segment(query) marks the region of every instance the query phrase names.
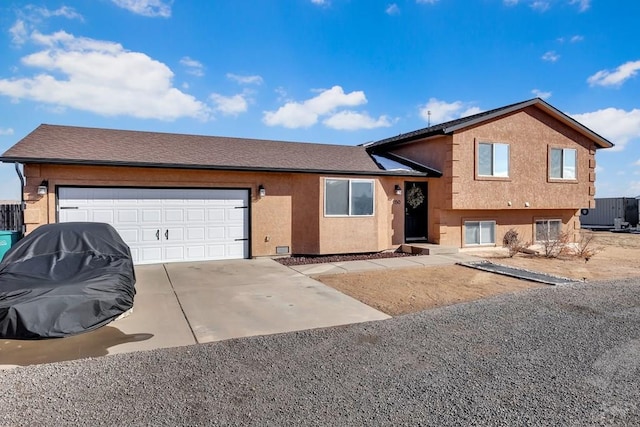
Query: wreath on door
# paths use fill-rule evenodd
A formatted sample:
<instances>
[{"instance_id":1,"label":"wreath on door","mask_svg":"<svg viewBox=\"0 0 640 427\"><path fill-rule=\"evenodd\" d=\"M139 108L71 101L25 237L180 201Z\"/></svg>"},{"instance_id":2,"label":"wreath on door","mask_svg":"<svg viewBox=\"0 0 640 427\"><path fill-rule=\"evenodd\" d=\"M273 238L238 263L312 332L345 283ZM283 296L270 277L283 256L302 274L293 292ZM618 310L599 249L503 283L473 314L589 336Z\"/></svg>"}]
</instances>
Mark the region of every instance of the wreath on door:
<instances>
[{"instance_id":1,"label":"wreath on door","mask_svg":"<svg viewBox=\"0 0 640 427\"><path fill-rule=\"evenodd\" d=\"M415 184L407 191L406 202L414 209L421 205L425 201L425 197L420 187L416 187Z\"/></svg>"}]
</instances>

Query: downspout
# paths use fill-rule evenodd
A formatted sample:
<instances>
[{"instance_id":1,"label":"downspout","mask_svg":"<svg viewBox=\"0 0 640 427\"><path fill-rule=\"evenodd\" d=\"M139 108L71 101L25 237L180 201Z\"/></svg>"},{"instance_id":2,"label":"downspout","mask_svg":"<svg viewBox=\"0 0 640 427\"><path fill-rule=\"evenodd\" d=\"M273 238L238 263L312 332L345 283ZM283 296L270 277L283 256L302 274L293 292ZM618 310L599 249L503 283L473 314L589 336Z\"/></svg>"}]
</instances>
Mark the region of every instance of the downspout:
<instances>
[{"instance_id":1,"label":"downspout","mask_svg":"<svg viewBox=\"0 0 640 427\"><path fill-rule=\"evenodd\" d=\"M25 235L26 229L25 221L24 212L26 208L24 197L24 192L25 182L24 177L19 167L19 163L14 163L16 172L18 176L21 183L21 189L20 193L21 197L21 213L20 211L21 219L21 237Z\"/></svg>"}]
</instances>

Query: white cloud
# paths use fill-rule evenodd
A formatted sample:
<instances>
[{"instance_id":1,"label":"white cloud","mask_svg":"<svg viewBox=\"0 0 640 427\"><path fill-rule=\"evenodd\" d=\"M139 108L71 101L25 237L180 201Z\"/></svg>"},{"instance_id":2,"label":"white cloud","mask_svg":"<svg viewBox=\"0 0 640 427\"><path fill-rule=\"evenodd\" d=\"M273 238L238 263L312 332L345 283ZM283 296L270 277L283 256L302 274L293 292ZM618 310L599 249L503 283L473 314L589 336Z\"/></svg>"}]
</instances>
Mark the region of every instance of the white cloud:
<instances>
[{"instance_id":1,"label":"white cloud","mask_svg":"<svg viewBox=\"0 0 640 427\"><path fill-rule=\"evenodd\" d=\"M552 92L546 91L542 91L538 89L534 89L530 92L534 95L539 98L543 99L547 99L551 97L552 96Z\"/></svg>"},{"instance_id":2,"label":"white cloud","mask_svg":"<svg viewBox=\"0 0 640 427\"><path fill-rule=\"evenodd\" d=\"M160 0L110 0L117 6L139 15L150 17L162 17L167 18L171 16L171 5L172 1Z\"/></svg>"},{"instance_id":3,"label":"white cloud","mask_svg":"<svg viewBox=\"0 0 640 427\"><path fill-rule=\"evenodd\" d=\"M434 4L438 2L440 0L416 0L416 3L421 4Z\"/></svg>"},{"instance_id":4,"label":"white cloud","mask_svg":"<svg viewBox=\"0 0 640 427\"><path fill-rule=\"evenodd\" d=\"M238 94L230 96L224 96L216 93L212 93L210 98L216 105L215 110L225 115L236 116L247 111L248 109L248 102L245 94Z\"/></svg>"},{"instance_id":5,"label":"white cloud","mask_svg":"<svg viewBox=\"0 0 640 427\"><path fill-rule=\"evenodd\" d=\"M66 6L63 6L55 10L50 10L46 8L42 7L31 7L30 9L37 13L46 18L53 17L64 17L68 19L77 19L83 21L82 15L76 12L74 8Z\"/></svg>"},{"instance_id":6,"label":"white cloud","mask_svg":"<svg viewBox=\"0 0 640 427\"><path fill-rule=\"evenodd\" d=\"M144 53L127 51L119 43L77 37L63 31L48 35L35 32L32 36L33 42L43 45L45 49L21 58L24 65L38 69L36 76L0 80L0 94L16 100L27 99L59 107L67 107L108 116L123 115L144 118L171 120L182 117L208 118L210 113L207 106L192 96L182 92L172 86L173 72L164 64L151 58Z\"/></svg>"},{"instance_id":7,"label":"white cloud","mask_svg":"<svg viewBox=\"0 0 640 427\"><path fill-rule=\"evenodd\" d=\"M551 4L547 1L537 0L531 3L530 7L534 10L538 11L539 12L544 12L548 10Z\"/></svg>"},{"instance_id":8,"label":"white cloud","mask_svg":"<svg viewBox=\"0 0 640 427\"><path fill-rule=\"evenodd\" d=\"M435 98L430 98L428 102L424 105L419 107L419 114L423 119L433 125L453 120L458 118L465 117L482 112L481 109L468 103L460 101L450 102L442 101Z\"/></svg>"},{"instance_id":9,"label":"white cloud","mask_svg":"<svg viewBox=\"0 0 640 427\"><path fill-rule=\"evenodd\" d=\"M503 4L507 6L514 6L518 4L520 2L517 0L503 0Z\"/></svg>"},{"instance_id":10,"label":"white cloud","mask_svg":"<svg viewBox=\"0 0 640 427\"><path fill-rule=\"evenodd\" d=\"M239 84L252 84L259 85L263 83L263 78L258 75L250 75L244 76L231 73L227 73L226 76L227 78L236 82Z\"/></svg>"},{"instance_id":11,"label":"white cloud","mask_svg":"<svg viewBox=\"0 0 640 427\"><path fill-rule=\"evenodd\" d=\"M311 0L311 3L318 5L326 5L328 4L328 0Z\"/></svg>"},{"instance_id":12,"label":"white cloud","mask_svg":"<svg viewBox=\"0 0 640 427\"><path fill-rule=\"evenodd\" d=\"M12 128L0 128L0 135L13 135L14 133L14 129Z\"/></svg>"},{"instance_id":13,"label":"white cloud","mask_svg":"<svg viewBox=\"0 0 640 427\"><path fill-rule=\"evenodd\" d=\"M580 35L575 35L571 37L570 41L571 43L575 43L580 42L584 40L584 36Z\"/></svg>"},{"instance_id":14,"label":"white cloud","mask_svg":"<svg viewBox=\"0 0 640 427\"><path fill-rule=\"evenodd\" d=\"M18 19L14 24L9 30L12 37L12 43L16 45L22 45L27 41L28 37L28 33L25 21Z\"/></svg>"},{"instance_id":15,"label":"white cloud","mask_svg":"<svg viewBox=\"0 0 640 427\"><path fill-rule=\"evenodd\" d=\"M629 111L613 108L607 108L592 112L580 114L572 114L571 117L590 129L614 143L615 147L606 151L621 151L631 140L640 138L640 109L634 109Z\"/></svg>"},{"instance_id":16,"label":"white cloud","mask_svg":"<svg viewBox=\"0 0 640 427\"><path fill-rule=\"evenodd\" d=\"M640 68L640 60L635 61L629 61L617 67L614 71L604 70L599 71L587 79L588 83L592 86L598 85L601 86L620 86L628 79L635 76Z\"/></svg>"},{"instance_id":17,"label":"white cloud","mask_svg":"<svg viewBox=\"0 0 640 427\"><path fill-rule=\"evenodd\" d=\"M389 15L396 15L400 14L400 10L397 4L395 3L392 4L388 5L384 12L388 14Z\"/></svg>"},{"instance_id":18,"label":"white cloud","mask_svg":"<svg viewBox=\"0 0 640 427\"><path fill-rule=\"evenodd\" d=\"M12 37L12 43L19 46L28 41L30 32L44 19L54 17L63 17L69 19L76 19L82 21L84 20L82 16L72 8L67 6L63 6L54 10L47 9L46 7L37 7L32 5L28 5L17 11L18 18L8 31Z\"/></svg>"},{"instance_id":19,"label":"white cloud","mask_svg":"<svg viewBox=\"0 0 640 427\"><path fill-rule=\"evenodd\" d=\"M547 51L541 58L542 60L550 62L556 62L560 57L561 56L554 51Z\"/></svg>"},{"instance_id":20,"label":"white cloud","mask_svg":"<svg viewBox=\"0 0 640 427\"><path fill-rule=\"evenodd\" d=\"M601 173L605 171L605 170L602 166L598 165L597 164L594 170L597 173Z\"/></svg>"},{"instance_id":21,"label":"white cloud","mask_svg":"<svg viewBox=\"0 0 640 427\"><path fill-rule=\"evenodd\" d=\"M371 129L391 126L392 122L387 116L383 115L376 119L370 116L366 113L361 113L348 110L344 110L332 115L323 121L323 124L330 128L340 130L352 130Z\"/></svg>"},{"instance_id":22,"label":"white cloud","mask_svg":"<svg viewBox=\"0 0 640 427\"><path fill-rule=\"evenodd\" d=\"M579 12L584 12L590 8L590 6L591 0L570 0L569 4L574 5L574 4L578 6Z\"/></svg>"},{"instance_id":23,"label":"white cloud","mask_svg":"<svg viewBox=\"0 0 640 427\"><path fill-rule=\"evenodd\" d=\"M187 56L185 56L180 60L180 64L181 64L187 68L187 73L196 76L200 77L204 76L204 67L202 63Z\"/></svg>"},{"instance_id":24,"label":"white cloud","mask_svg":"<svg viewBox=\"0 0 640 427\"><path fill-rule=\"evenodd\" d=\"M301 102L290 101L275 111L264 111L263 122L269 126L283 126L289 128L304 128L309 127L317 123L319 116L326 115L331 113L340 107L351 107L364 104L368 101L363 91L356 91L345 94L341 86L333 86L332 88L320 91L318 95L305 101Z\"/></svg>"}]
</instances>

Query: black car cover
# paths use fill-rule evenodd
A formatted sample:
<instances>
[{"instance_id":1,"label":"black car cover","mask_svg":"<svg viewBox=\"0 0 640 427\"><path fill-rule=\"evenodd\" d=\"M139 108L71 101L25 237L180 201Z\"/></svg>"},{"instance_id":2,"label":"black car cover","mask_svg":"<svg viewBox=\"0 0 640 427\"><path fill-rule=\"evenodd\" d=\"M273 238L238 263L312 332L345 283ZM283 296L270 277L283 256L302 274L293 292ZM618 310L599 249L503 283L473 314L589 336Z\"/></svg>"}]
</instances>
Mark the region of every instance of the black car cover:
<instances>
[{"instance_id":1,"label":"black car cover","mask_svg":"<svg viewBox=\"0 0 640 427\"><path fill-rule=\"evenodd\" d=\"M31 339L62 337L96 329L108 323L132 307L135 293L135 276L130 250L113 227L103 223L63 223L40 226L18 242L8 251L0 264L0 337L8 338Z\"/></svg>"}]
</instances>

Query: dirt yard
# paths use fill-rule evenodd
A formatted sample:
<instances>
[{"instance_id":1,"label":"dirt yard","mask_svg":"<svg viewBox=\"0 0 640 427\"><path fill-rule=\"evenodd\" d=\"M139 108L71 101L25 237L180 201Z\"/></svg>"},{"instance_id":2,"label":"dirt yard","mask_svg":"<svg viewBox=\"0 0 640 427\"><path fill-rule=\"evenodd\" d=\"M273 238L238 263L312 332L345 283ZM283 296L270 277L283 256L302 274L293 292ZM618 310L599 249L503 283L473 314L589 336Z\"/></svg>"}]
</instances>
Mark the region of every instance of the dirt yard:
<instances>
[{"instance_id":1,"label":"dirt yard","mask_svg":"<svg viewBox=\"0 0 640 427\"><path fill-rule=\"evenodd\" d=\"M316 277L322 282L371 306L392 316L414 312L429 308L475 300L494 295L536 287L549 286L475 270L460 266L447 266L445 267L425 267L342 274ZM567 257L551 259L540 256L519 254L512 258L508 257L506 249L498 248L464 253L477 255L497 263L588 281L632 277L640 277L640 234L596 232L591 246L600 250L587 261L579 258Z\"/></svg>"}]
</instances>

